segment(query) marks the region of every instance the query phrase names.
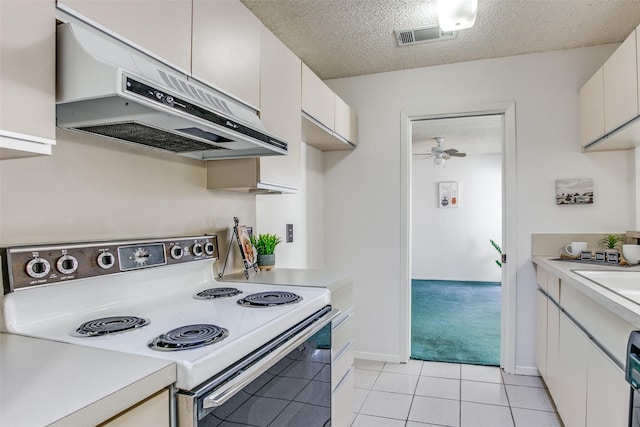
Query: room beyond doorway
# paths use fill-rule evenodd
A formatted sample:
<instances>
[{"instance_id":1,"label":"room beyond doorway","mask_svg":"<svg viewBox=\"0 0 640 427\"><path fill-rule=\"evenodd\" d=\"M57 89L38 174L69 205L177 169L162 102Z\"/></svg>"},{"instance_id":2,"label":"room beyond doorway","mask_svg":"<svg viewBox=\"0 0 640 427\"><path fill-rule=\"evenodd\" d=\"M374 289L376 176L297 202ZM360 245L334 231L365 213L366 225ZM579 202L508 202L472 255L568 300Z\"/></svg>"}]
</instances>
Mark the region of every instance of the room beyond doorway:
<instances>
[{"instance_id":1,"label":"room beyond doorway","mask_svg":"<svg viewBox=\"0 0 640 427\"><path fill-rule=\"evenodd\" d=\"M503 230L502 217L502 154L504 126L502 113L469 116L432 118L411 121L411 245L410 249L412 293L411 300L412 344L411 357L423 360L500 365L500 294L501 270L494 260L500 256L491 244L492 239L501 244ZM486 347L478 354L470 351L465 328L470 334L475 324L464 327L465 322L480 323L490 338L475 344L477 348ZM481 283L491 282L494 286L472 286ZM476 300L479 304L472 304L468 297ZM482 318L482 310L486 310L486 319Z\"/></svg>"},{"instance_id":2,"label":"room beyond doorway","mask_svg":"<svg viewBox=\"0 0 640 427\"><path fill-rule=\"evenodd\" d=\"M496 366L500 366L500 338L501 320L500 313L501 283L495 282L421 280L412 280L412 329L411 358L416 360Z\"/></svg>"}]
</instances>

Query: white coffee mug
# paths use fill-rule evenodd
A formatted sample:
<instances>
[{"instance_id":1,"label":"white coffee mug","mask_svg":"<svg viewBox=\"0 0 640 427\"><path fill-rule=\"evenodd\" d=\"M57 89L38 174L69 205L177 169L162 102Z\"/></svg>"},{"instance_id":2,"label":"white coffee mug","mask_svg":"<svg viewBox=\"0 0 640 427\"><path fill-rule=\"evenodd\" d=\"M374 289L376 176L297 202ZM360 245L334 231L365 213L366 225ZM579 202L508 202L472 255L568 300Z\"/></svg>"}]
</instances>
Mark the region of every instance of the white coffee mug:
<instances>
[{"instance_id":1,"label":"white coffee mug","mask_svg":"<svg viewBox=\"0 0 640 427\"><path fill-rule=\"evenodd\" d=\"M629 263L634 264L638 264L640 261L640 245L628 244L622 244L622 252L624 257Z\"/></svg>"},{"instance_id":2,"label":"white coffee mug","mask_svg":"<svg viewBox=\"0 0 640 427\"><path fill-rule=\"evenodd\" d=\"M566 245L565 250L567 253L573 256L579 256L582 251L586 251L587 249L587 242L571 242L570 244Z\"/></svg>"}]
</instances>

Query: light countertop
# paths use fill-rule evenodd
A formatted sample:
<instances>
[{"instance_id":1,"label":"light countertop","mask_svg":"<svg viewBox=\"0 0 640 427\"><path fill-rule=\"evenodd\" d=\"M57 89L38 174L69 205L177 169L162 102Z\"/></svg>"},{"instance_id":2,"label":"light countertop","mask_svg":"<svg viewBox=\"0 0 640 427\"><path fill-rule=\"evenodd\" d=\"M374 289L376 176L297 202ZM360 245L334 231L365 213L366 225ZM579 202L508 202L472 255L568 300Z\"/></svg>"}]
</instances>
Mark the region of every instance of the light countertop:
<instances>
[{"instance_id":1,"label":"light countertop","mask_svg":"<svg viewBox=\"0 0 640 427\"><path fill-rule=\"evenodd\" d=\"M222 278L217 280L221 282L242 282L257 283L275 285L299 286L320 287L326 288L333 292L352 282L352 278L349 274L322 270L308 269L289 269L276 267L269 271L261 271L255 272L251 269L247 280L242 272L226 275Z\"/></svg>"},{"instance_id":2,"label":"light countertop","mask_svg":"<svg viewBox=\"0 0 640 427\"><path fill-rule=\"evenodd\" d=\"M99 424L176 381L176 365L170 361L75 345L9 334L0 333L0 426L74 426Z\"/></svg>"},{"instance_id":3,"label":"light countertop","mask_svg":"<svg viewBox=\"0 0 640 427\"><path fill-rule=\"evenodd\" d=\"M620 267L578 262L553 260L558 256L532 256L533 262L560 278L562 282L573 287L609 310L621 318L635 326L640 328L640 305L588 279L573 272L573 270L602 270L626 272L633 271L640 272L640 266L626 267ZM637 287L640 289L640 280Z\"/></svg>"}]
</instances>

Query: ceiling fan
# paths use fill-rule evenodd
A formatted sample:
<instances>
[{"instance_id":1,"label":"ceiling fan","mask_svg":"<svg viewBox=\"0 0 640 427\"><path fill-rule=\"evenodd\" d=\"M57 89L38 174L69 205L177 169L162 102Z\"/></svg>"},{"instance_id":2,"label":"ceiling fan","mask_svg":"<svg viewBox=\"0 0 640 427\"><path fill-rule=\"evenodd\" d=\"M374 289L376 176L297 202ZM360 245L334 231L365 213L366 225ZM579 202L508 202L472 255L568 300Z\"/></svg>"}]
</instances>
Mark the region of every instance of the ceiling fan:
<instances>
[{"instance_id":1,"label":"ceiling fan","mask_svg":"<svg viewBox=\"0 0 640 427\"><path fill-rule=\"evenodd\" d=\"M439 137L434 138L438 146L431 148L431 152L427 153L415 153L412 155L419 156L425 156L425 158L433 157L434 161L434 166L443 165L445 161L453 157L465 157L467 153L460 152L456 149L452 148L446 150L442 148L442 144L445 138Z\"/></svg>"}]
</instances>

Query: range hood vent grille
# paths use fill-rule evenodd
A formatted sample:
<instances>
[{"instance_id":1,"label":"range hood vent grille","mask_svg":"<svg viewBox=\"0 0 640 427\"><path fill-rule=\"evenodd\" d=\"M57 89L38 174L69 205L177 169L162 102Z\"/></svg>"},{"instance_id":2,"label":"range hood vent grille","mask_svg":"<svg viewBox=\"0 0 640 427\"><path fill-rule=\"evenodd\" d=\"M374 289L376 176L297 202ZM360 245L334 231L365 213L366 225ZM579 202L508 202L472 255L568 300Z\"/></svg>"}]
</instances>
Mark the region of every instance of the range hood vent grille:
<instances>
[{"instance_id":1,"label":"range hood vent grille","mask_svg":"<svg viewBox=\"0 0 640 427\"><path fill-rule=\"evenodd\" d=\"M178 153L192 152L202 150L223 149L225 148L219 147L148 126L139 123L131 122L124 122L124 123L77 127L77 130L94 134L98 134L109 137Z\"/></svg>"},{"instance_id":2,"label":"range hood vent grille","mask_svg":"<svg viewBox=\"0 0 640 427\"><path fill-rule=\"evenodd\" d=\"M441 30L439 26L435 26L431 27L426 27L402 30L395 30L396 38L399 46L406 46L425 43L448 40L457 38L458 32L456 31L452 31L446 32Z\"/></svg>"}]
</instances>

